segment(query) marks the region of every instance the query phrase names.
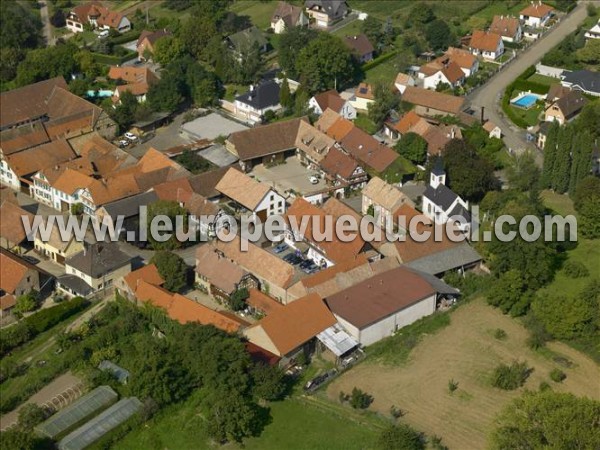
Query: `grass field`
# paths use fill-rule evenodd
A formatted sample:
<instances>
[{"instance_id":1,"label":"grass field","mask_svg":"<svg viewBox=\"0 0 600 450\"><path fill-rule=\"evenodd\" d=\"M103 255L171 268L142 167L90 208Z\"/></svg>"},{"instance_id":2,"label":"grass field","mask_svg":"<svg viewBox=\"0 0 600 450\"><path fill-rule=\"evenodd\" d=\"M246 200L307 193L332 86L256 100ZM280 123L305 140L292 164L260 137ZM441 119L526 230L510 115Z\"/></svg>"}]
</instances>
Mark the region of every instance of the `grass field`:
<instances>
[{"instance_id":1,"label":"grass field","mask_svg":"<svg viewBox=\"0 0 600 450\"><path fill-rule=\"evenodd\" d=\"M378 130L377 125L370 119L368 115L363 113L359 113L355 119L354 124L361 129L369 134L375 134Z\"/></svg>"},{"instance_id":2,"label":"grass field","mask_svg":"<svg viewBox=\"0 0 600 450\"><path fill-rule=\"evenodd\" d=\"M543 84L548 86L559 83L559 82L560 81L555 78L541 75L536 73L529 77L528 80L529 81L538 83Z\"/></svg>"},{"instance_id":3,"label":"grass field","mask_svg":"<svg viewBox=\"0 0 600 450\"><path fill-rule=\"evenodd\" d=\"M293 449L369 449L376 437L376 428L367 424L359 424L337 413L337 408L320 408L300 399L291 399L271 404L272 421L259 436L245 440L243 447L230 443L226 448L237 449L242 448L251 450L256 449L266 450ZM125 438L112 448L121 450L154 449L171 448L181 450L204 449L213 448L206 433L204 419L196 413L198 399L193 396L182 405L177 405L167 408L143 427L128 434Z\"/></svg>"},{"instance_id":4,"label":"grass field","mask_svg":"<svg viewBox=\"0 0 600 450\"><path fill-rule=\"evenodd\" d=\"M546 207L552 210L556 213L562 215L575 214L575 210L572 201L568 195L564 194L559 194L555 192L549 190L545 190L541 192L541 196Z\"/></svg>"},{"instance_id":5,"label":"grass field","mask_svg":"<svg viewBox=\"0 0 600 450\"><path fill-rule=\"evenodd\" d=\"M358 20L354 20L343 27L336 30L332 34L341 38L348 36L356 35L361 33L361 27L363 22Z\"/></svg>"},{"instance_id":6,"label":"grass field","mask_svg":"<svg viewBox=\"0 0 600 450\"><path fill-rule=\"evenodd\" d=\"M231 5L230 10L241 16L248 16L254 25L260 29L264 30L270 27L271 18L277 6L277 2L266 1L249 1L243 0L241 1L237 1Z\"/></svg>"},{"instance_id":7,"label":"grass field","mask_svg":"<svg viewBox=\"0 0 600 450\"><path fill-rule=\"evenodd\" d=\"M369 360L345 373L328 387L327 393L331 401L336 402L340 391L349 392L356 386L373 395L374 401L370 408L388 416L392 404L408 412L402 420L422 431L442 437L444 444L453 449L486 449L486 439L493 426L494 417L510 400L520 395L524 389L536 390L542 381L550 382L556 391L568 391L600 400L597 382L600 376L600 367L590 359L565 344L554 342L548 344L548 350L543 354L529 350L525 343L528 333L519 322L486 305L481 298L460 307L450 315L451 323L433 335L425 336L411 352L406 362L389 365ZM489 380L490 374L499 362L509 362L515 359L525 360L534 370L523 388L515 391L503 391L492 387ZM559 354L573 361L573 367L565 370L567 378L561 385L549 381L549 372L557 365L549 358L548 354ZM507 334L505 341L493 338L493 330L502 328ZM457 391L450 396L447 383L452 379L459 383Z\"/></svg>"},{"instance_id":8,"label":"grass field","mask_svg":"<svg viewBox=\"0 0 600 450\"><path fill-rule=\"evenodd\" d=\"M543 112L543 106L539 105L535 105L528 109L524 109L520 108L510 105L509 107L513 110L516 115L522 118L526 122L528 126L532 126L536 125L539 121L540 114Z\"/></svg>"}]
</instances>

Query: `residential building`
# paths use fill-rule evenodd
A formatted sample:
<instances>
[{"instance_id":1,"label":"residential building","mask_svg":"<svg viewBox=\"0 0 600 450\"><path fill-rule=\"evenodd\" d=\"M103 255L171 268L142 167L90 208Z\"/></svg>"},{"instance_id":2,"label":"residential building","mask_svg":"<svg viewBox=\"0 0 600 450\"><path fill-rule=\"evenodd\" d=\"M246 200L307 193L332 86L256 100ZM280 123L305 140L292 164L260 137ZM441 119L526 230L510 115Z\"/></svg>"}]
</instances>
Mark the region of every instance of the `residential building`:
<instances>
[{"instance_id":1,"label":"residential building","mask_svg":"<svg viewBox=\"0 0 600 450\"><path fill-rule=\"evenodd\" d=\"M285 307L282 304L258 289L253 288L249 290L249 297L246 299L247 307L253 315L264 317Z\"/></svg>"},{"instance_id":2,"label":"residential building","mask_svg":"<svg viewBox=\"0 0 600 450\"><path fill-rule=\"evenodd\" d=\"M454 297L458 296L458 291L433 276L405 267L398 267L372 277L326 298L325 301L339 323L350 335L353 339L365 347L392 335L402 328L422 318L432 314L436 311L439 301L446 296Z\"/></svg>"},{"instance_id":3,"label":"residential building","mask_svg":"<svg viewBox=\"0 0 600 450\"><path fill-rule=\"evenodd\" d=\"M149 264L130 272L122 278L116 281L115 285L120 294L131 300L135 300L135 294L140 283L144 282L154 286L162 286L165 281L159 272L155 264Z\"/></svg>"},{"instance_id":4,"label":"residential building","mask_svg":"<svg viewBox=\"0 0 600 450\"><path fill-rule=\"evenodd\" d=\"M571 92L571 88L563 86L560 84L552 84L546 96L545 101L545 107L547 108L555 102L565 96Z\"/></svg>"},{"instance_id":5,"label":"residential building","mask_svg":"<svg viewBox=\"0 0 600 450\"><path fill-rule=\"evenodd\" d=\"M253 123L258 123L262 122L267 111L277 111L282 108L279 102L280 92L280 85L274 80L267 80L255 86L251 85L249 91L235 98L234 105L234 114L243 119Z\"/></svg>"},{"instance_id":6,"label":"residential building","mask_svg":"<svg viewBox=\"0 0 600 450\"><path fill-rule=\"evenodd\" d=\"M132 240L128 238L127 233L132 232L138 237L140 223L139 223L141 208L147 208L159 199L155 191L150 191L137 194L121 199L107 203L99 207L95 212L95 217L98 224L106 224L110 229L114 229L121 239L127 239L130 243Z\"/></svg>"},{"instance_id":7,"label":"residential building","mask_svg":"<svg viewBox=\"0 0 600 450\"><path fill-rule=\"evenodd\" d=\"M227 37L227 41L236 58L241 61L246 53L256 51L260 54L265 53L268 48L268 41L260 30L256 26L252 25L252 26L244 30L238 32Z\"/></svg>"},{"instance_id":8,"label":"residential building","mask_svg":"<svg viewBox=\"0 0 600 450\"><path fill-rule=\"evenodd\" d=\"M360 110L364 112L368 110L368 104L374 103L375 99L372 85L364 82L361 82L355 91L354 95L350 98L350 102L356 110Z\"/></svg>"},{"instance_id":9,"label":"residential building","mask_svg":"<svg viewBox=\"0 0 600 450\"><path fill-rule=\"evenodd\" d=\"M372 177L362 192L362 206L361 210L363 215L372 215L375 219L375 223L384 229L389 221L393 221L397 210L404 204L408 204L414 208L414 203L402 192L394 186L387 183L379 177Z\"/></svg>"},{"instance_id":10,"label":"residential building","mask_svg":"<svg viewBox=\"0 0 600 450\"><path fill-rule=\"evenodd\" d=\"M323 132L314 127L306 121L300 121L295 143L298 150L297 153L301 162L312 169L317 169L328 154L335 145L335 140L328 136Z\"/></svg>"},{"instance_id":11,"label":"residential building","mask_svg":"<svg viewBox=\"0 0 600 450\"><path fill-rule=\"evenodd\" d=\"M220 224L220 219L224 214L223 210L216 204L210 201L201 195L194 192L189 195L184 195L185 199L179 199L180 206L186 209L190 215L188 217L189 225L195 227L199 231L201 236L215 237ZM220 225L225 226L224 222Z\"/></svg>"},{"instance_id":12,"label":"residential building","mask_svg":"<svg viewBox=\"0 0 600 450\"><path fill-rule=\"evenodd\" d=\"M449 58L453 62L459 66L464 73L467 78L477 72L479 68L479 59L470 52L468 50L451 47L450 46L442 57L443 58Z\"/></svg>"},{"instance_id":13,"label":"residential building","mask_svg":"<svg viewBox=\"0 0 600 450\"><path fill-rule=\"evenodd\" d=\"M120 103L120 97L125 92L129 92L135 96L138 102L144 102L151 85L158 83L158 77L147 67L125 67L111 66L108 73L108 79L124 82L127 84L121 84L116 87L112 99L114 103Z\"/></svg>"},{"instance_id":14,"label":"residential building","mask_svg":"<svg viewBox=\"0 0 600 450\"><path fill-rule=\"evenodd\" d=\"M122 33L129 31L131 28L131 23L127 17L119 12L110 10L97 1L93 1L87 3L79 4L72 9L67 16L66 21L66 26L68 30L74 33L83 32L85 24L101 30L107 30L112 29Z\"/></svg>"},{"instance_id":15,"label":"residential building","mask_svg":"<svg viewBox=\"0 0 600 450\"><path fill-rule=\"evenodd\" d=\"M76 239L74 235L70 234L67 239L63 239L56 223L53 223L48 239L44 239L39 230L34 236L34 248L37 253L59 264L64 265L67 258L68 258L84 250L84 243Z\"/></svg>"},{"instance_id":16,"label":"residential building","mask_svg":"<svg viewBox=\"0 0 600 450\"><path fill-rule=\"evenodd\" d=\"M399 72L397 76L396 77L395 82L394 84L396 88L400 93L400 94L404 94L406 87L411 86L413 87L416 86L416 82L414 78L412 76Z\"/></svg>"},{"instance_id":17,"label":"residential building","mask_svg":"<svg viewBox=\"0 0 600 450\"><path fill-rule=\"evenodd\" d=\"M349 10L347 3L343 0L305 0L305 6L308 15L314 25L318 28L327 28L337 21L342 19L348 14Z\"/></svg>"},{"instance_id":18,"label":"residential building","mask_svg":"<svg viewBox=\"0 0 600 450\"><path fill-rule=\"evenodd\" d=\"M535 28L546 26L547 22L552 16L554 10L551 6L544 4L540 1L533 1L520 12L520 20L527 26Z\"/></svg>"},{"instance_id":19,"label":"residential building","mask_svg":"<svg viewBox=\"0 0 600 450\"><path fill-rule=\"evenodd\" d=\"M502 135L502 133L501 128L492 122L488 120L483 124L483 128L488 134L489 138L494 138L501 139Z\"/></svg>"},{"instance_id":20,"label":"residential building","mask_svg":"<svg viewBox=\"0 0 600 450\"><path fill-rule=\"evenodd\" d=\"M242 289L256 289L259 285L258 280L250 273L229 259L214 246L210 244L206 244L199 247L196 254L195 282L199 288L218 300L226 303L237 290Z\"/></svg>"},{"instance_id":21,"label":"residential building","mask_svg":"<svg viewBox=\"0 0 600 450\"><path fill-rule=\"evenodd\" d=\"M34 215L20 207L16 201L10 198L3 198L0 202L0 247L10 250L16 253L21 253L31 246L30 239L24 226L23 221L33 222Z\"/></svg>"},{"instance_id":22,"label":"residential building","mask_svg":"<svg viewBox=\"0 0 600 450\"><path fill-rule=\"evenodd\" d=\"M315 114L320 115L324 113L328 108L334 111L344 118L350 120L354 120L357 114L356 110L349 100L343 99L336 90L330 90L314 95L309 101L309 106Z\"/></svg>"},{"instance_id":23,"label":"residential building","mask_svg":"<svg viewBox=\"0 0 600 450\"><path fill-rule=\"evenodd\" d=\"M141 33L137 41L136 45L136 49L138 54L138 58L141 62L151 58L155 50L155 44L160 38L168 36L173 36L171 32L165 29L160 30L152 31L145 30Z\"/></svg>"},{"instance_id":24,"label":"residential building","mask_svg":"<svg viewBox=\"0 0 600 450\"><path fill-rule=\"evenodd\" d=\"M585 38L588 39L600 39L600 19L599 19L596 25L595 25L589 30L585 33Z\"/></svg>"},{"instance_id":25,"label":"residential building","mask_svg":"<svg viewBox=\"0 0 600 450\"><path fill-rule=\"evenodd\" d=\"M438 115L442 116L451 115L458 115L463 109L465 100L463 98L416 87L407 87L402 97L402 100L415 105L415 113L421 116L428 116L433 117Z\"/></svg>"},{"instance_id":26,"label":"residential building","mask_svg":"<svg viewBox=\"0 0 600 450\"><path fill-rule=\"evenodd\" d=\"M544 121L556 121L562 125L574 119L581 111L587 102L587 99L577 90L570 92L554 102L545 110Z\"/></svg>"},{"instance_id":27,"label":"residential building","mask_svg":"<svg viewBox=\"0 0 600 450\"><path fill-rule=\"evenodd\" d=\"M375 49L369 40L366 35L361 33L356 35L347 36L342 40L345 44L350 50L360 64L362 64L372 60L374 56Z\"/></svg>"},{"instance_id":28,"label":"residential building","mask_svg":"<svg viewBox=\"0 0 600 450\"><path fill-rule=\"evenodd\" d=\"M561 84L574 90L577 90L589 95L600 97L600 72L597 72L583 69L585 70L569 71L564 71L561 76Z\"/></svg>"},{"instance_id":29,"label":"residential building","mask_svg":"<svg viewBox=\"0 0 600 450\"><path fill-rule=\"evenodd\" d=\"M116 282L131 272L131 257L122 252L115 243L94 243L96 244L85 245L83 250L65 260L65 274L57 279L57 286L59 290L68 296L77 296L88 297L95 294L106 295L112 291Z\"/></svg>"},{"instance_id":30,"label":"residential building","mask_svg":"<svg viewBox=\"0 0 600 450\"><path fill-rule=\"evenodd\" d=\"M336 320L323 301L317 294L311 294L270 313L253 325L244 330L244 336L252 343L282 358L280 362L281 366L285 367L292 364L296 358L303 354L308 356L316 351L316 336L320 333L336 324Z\"/></svg>"},{"instance_id":31,"label":"residential building","mask_svg":"<svg viewBox=\"0 0 600 450\"><path fill-rule=\"evenodd\" d=\"M25 260L19 256L3 248L0 248L0 297L6 295L11 295L16 299L21 296L36 290L42 297L52 291L53 277L48 273ZM3 301L10 302L10 297Z\"/></svg>"},{"instance_id":32,"label":"residential building","mask_svg":"<svg viewBox=\"0 0 600 450\"><path fill-rule=\"evenodd\" d=\"M423 80L423 87L426 89L431 89L435 90L439 84L445 84L452 88L458 87L464 84L465 80L465 74L459 65L453 61L451 57L443 56L421 66L418 77Z\"/></svg>"},{"instance_id":33,"label":"residential building","mask_svg":"<svg viewBox=\"0 0 600 450\"><path fill-rule=\"evenodd\" d=\"M522 30L520 22L518 18L510 16L496 15L493 19L489 29L490 32L501 36L503 41L514 43L520 42L522 38Z\"/></svg>"},{"instance_id":34,"label":"residential building","mask_svg":"<svg viewBox=\"0 0 600 450\"><path fill-rule=\"evenodd\" d=\"M440 157L436 163L430 174L430 181L423 195L423 211L426 216L436 224L441 225L451 220L457 222L458 228L462 231L469 231L471 218L468 203L446 186L446 175Z\"/></svg>"},{"instance_id":35,"label":"residential building","mask_svg":"<svg viewBox=\"0 0 600 450\"><path fill-rule=\"evenodd\" d=\"M285 211L285 199L267 184L259 182L239 171L235 169L229 169L217 185L216 189L226 197L234 201L238 207L238 211L243 215L249 215L254 220L258 218L263 224L271 215L282 215Z\"/></svg>"},{"instance_id":36,"label":"residential building","mask_svg":"<svg viewBox=\"0 0 600 450\"><path fill-rule=\"evenodd\" d=\"M332 147L320 163L320 167L321 171L325 176L329 183L336 187L349 187L355 189L359 189L366 183L368 176L366 172L360 164L347 153L343 150L336 147Z\"/></svg>"},{"instance_id":37,"label":"residential building","mask_svg":"<svg viewBox=\"0 0 600 450\"><path fill-rule=\"evenodd\" d=\"M298 6L292 5L286 2L280 1L271 18L271 28L275 34L280 34L289 29L299 26L308 26L309 22L308 16L304 12L303 8Z\"/></svg>"},{"instance_id":38,"label":"residential building","mask_svg":"<svg viewBox=\"0 0 600 450\"><path fill-rule=\"evenodd\" d=\"M504 52L504 45L502 37L498 34L488 31L475 30L472 35L468 48L475 56L480 56L484 59L491 60L497 60Z\"/></svg>"},{"instance_id":39,"label":"residential building","mask_svg":"<svg viewBox=\"0 0 600 450\"><path fill-rule=\"evenodd\" d=\"M16 299L14 295L8 294L0 294L0 319L6 318L12 316L14 309L16 305Z\"/></svg>"}]
</instances>

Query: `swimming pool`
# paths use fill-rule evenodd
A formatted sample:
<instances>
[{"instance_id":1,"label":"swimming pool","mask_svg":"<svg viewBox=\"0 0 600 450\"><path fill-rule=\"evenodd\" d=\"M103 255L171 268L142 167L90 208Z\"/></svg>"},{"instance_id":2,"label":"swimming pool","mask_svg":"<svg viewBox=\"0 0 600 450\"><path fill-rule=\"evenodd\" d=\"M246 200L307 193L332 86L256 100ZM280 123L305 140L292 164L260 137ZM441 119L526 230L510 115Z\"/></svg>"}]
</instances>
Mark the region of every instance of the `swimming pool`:
<instances>
[{"instance_id":1,"label":"swimming pool","mask_svg":"<svg viewBox=\"0 0 600 450\"><path fill-rule=\"evenodd\" d=\"M112 96L114 91L105 89L102 89L97 91L93 90L88 90L86 94L88 98L89 97L110 97Z\"/></svg>"},{"instance_id":2,"label":"swimming pool","mask_svg":"<svg viewBox=\"0 0 600 450\"><path fill-rule=\"evenodd\" d=\"M538 99L539 98L537 95L533 94L525 94L512 100L511 103L516 106L526 109L528 109L532 107Z\"/></svg>"}]
</instances>

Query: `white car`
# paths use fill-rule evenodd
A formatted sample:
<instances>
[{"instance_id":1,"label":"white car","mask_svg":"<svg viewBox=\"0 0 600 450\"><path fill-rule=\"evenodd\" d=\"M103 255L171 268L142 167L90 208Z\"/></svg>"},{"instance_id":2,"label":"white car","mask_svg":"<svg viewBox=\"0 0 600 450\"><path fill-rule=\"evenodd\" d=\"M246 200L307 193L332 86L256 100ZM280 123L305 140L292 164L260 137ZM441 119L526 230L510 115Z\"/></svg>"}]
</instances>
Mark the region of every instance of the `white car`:
<instances>
[{"instance_id":1,"label":"white car","mask_svg":"<svg viewBox=\"0 0 600 450\"><path fill-rule=\"evenodd\" d=\"M313 175L309 177L309 180L311 184L318 184L319 180L319 178L317 176Z\"/></svg>"},{"instance_id":2,"label":"white car","mask_svg":"<svg viewBox=\"0 0 600 450\"><path fill-rule=\"evenodd\" d=\"M118 143L120 148L124 148L128 146L130 143L130 141L124 139L120 139Z\"/></svg>"},{"instance_id":3,"label":"white car","mask_svg":"<svg viewBox=\"0 0 600 450\"><path fill-rule=\"evenodd\" d=\"M138 137L134 134L130 132L126 132L124 135L124 137L131 141L137 141Z\"/></svg>"}]
</instances>

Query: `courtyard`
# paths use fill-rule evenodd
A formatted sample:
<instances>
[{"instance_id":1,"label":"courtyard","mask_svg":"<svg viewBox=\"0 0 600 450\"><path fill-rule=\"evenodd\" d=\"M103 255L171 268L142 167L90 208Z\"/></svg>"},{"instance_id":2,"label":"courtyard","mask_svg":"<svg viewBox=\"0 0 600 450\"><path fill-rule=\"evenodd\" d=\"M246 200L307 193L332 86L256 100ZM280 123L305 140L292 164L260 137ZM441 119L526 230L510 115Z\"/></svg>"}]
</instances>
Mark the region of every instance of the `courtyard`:
<instances>
[{"instance_id":1,"label":"courtyard","mask_svg":"<svg viewBox=\"0 0 600 450\"><path fill-rule=\"evenodd\" d=\"M319 172L315 170L310 170L303 166L299 160L295 157L290 157L282 164L268 167L263 164L255 166L250 174L260 181L269 184L276 190L281 193L292 192L292 191L301 195L305 195L322 191L326 189L327 185L323 178L319 176L318 183L312 184L309 177L317 175Z\"/></svg>"}]
</instances>

